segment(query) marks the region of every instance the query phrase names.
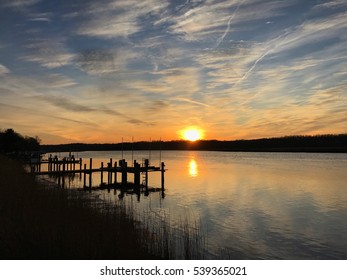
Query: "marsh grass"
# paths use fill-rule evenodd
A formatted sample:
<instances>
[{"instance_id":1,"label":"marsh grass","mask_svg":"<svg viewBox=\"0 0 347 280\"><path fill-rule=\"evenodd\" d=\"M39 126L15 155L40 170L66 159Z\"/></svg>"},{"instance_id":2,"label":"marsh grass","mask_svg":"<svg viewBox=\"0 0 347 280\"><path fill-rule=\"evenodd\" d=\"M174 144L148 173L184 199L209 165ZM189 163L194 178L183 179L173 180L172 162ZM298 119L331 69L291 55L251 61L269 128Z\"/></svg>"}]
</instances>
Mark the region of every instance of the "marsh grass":
<instances>
[{"instance_id":1,"label":"marsh grass","mask_svg":"<svg viewBox=\"0 0 347 280\"><path fill-rule=\"evenodd\" d=\"M147 249L151 254L156 255L163 259L205 259L207 247L205 235L206 235L203 231L198 220L188 216L186 216L175 223L167 212L162 211L161 215L154 215L150 211L146 211L141 214L134 215L133 207L131 207L127 213L131 212L133 219L139 220L139 226L143 232L149 233L144 236L146 237Z\"/></svg>"},{"instance_id":2,"label":"marsh grass","mask_svg":"<svg viewBox=\"0 0 347 280\"><path fill-rule=\"evenodd\" d=\"M103 207L103 213L96 211L92 204L99 203L96 197L87 196L80 192L66 191L52 187L46 188L36 183L32 176L24 172L20 164L4 157L0 157L0 259L152 259L158 257L148 253L138 237L139 233L130 217L126 215L122 209L113 210Z\"/></svg>"},{"instance_id":3,"label":"marsh grass","mask_svg":"<svg viewBox=\"0 0 347 280\"><path fill-rule=\"evenodd\" d=\"M38 184L33 176L25 172L20 163L0 155L0 259L127 259L199 259L204 258L204 237L197 223L186 220L182 221L178 227L171 227L170 216L165 214L159 218L147 215L149 213L136 214L133 208L125 203L115 203L101 199L99 195L93 195L72 189L62 189L48 182Z\"/></svg>"}]
</instances>

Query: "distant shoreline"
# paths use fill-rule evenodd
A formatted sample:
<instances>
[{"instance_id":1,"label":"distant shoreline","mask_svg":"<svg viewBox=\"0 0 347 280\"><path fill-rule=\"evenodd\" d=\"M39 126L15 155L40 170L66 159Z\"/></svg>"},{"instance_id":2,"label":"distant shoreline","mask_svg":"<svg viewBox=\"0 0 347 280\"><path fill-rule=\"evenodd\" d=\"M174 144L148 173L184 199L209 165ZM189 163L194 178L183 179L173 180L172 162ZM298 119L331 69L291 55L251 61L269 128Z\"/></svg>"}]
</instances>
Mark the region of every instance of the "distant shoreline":
<instances>
[{"instance_id":1,"label":"distant shoreline","mask_svg":"<svg viewBox=\"0 0 347 280\"><path fill-rule=\"evenodd\" d=\"M193 142L185 140L161 141L149 141L118 143L108 143L100 144L96 143L92 144L78 143L51 145L41 145L41 152L45 153L56 152L98 151L125 150L182 150L211 151L238 152L281 152L336 153L347 153L347 134L340 134L336 135L297 136L289 136L274 138L266 138L247 140L231 140L227 141L215 140L198 140Z\"/></svg>"}]
</instances>

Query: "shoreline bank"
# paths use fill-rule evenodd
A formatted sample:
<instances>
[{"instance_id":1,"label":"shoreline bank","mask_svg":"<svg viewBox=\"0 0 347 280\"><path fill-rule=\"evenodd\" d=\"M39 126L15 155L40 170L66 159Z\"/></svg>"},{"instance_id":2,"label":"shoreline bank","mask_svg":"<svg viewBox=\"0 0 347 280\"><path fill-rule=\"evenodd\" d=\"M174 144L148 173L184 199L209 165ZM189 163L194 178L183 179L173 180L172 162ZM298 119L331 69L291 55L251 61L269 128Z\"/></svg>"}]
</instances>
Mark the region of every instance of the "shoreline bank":
<instances>
[{"instance_id":1,"label":"shoreline bank","mask_svg":"<svg viewBox=\"0 0 347 280\"><path fill-rule=\"evenodd\" d=\"M134 220L120 207L105 208L102 213L90 206L94 199L86 196L82 193L74 192L69 193L58 188L45 186L37 182L32 175L25 173L21 164L16 161L0 155L0 224L0 259L129 259L158 259L158 257L148 251L146 244L149 238L144 231L137 227Z\"/></svg>"}]
</instances>

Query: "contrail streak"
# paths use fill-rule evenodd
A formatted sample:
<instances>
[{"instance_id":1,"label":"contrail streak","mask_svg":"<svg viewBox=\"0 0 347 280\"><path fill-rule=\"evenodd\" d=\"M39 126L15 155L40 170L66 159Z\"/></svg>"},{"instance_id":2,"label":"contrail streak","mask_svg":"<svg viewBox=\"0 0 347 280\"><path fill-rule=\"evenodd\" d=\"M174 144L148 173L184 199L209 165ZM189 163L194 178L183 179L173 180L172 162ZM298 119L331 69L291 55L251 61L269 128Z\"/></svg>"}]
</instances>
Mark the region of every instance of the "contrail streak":
<instances>
[{"instance_id":1,"label":"contrail streak","mask_svg":"<svg viewBox=\"0 0 347 280\"><path fill-rule=\"evenodd\" d=\"M248 77L248 76L254 69L259 62L272 51L276 48L277 48L280 43L276 43L291 32L289 31L287 31L270 41L266 51L259 57L247 71L235 84L233 84L232 88L239 84L241 82ZM244 101L242 104L243 105L248 101L258 95L256 93L255 95Z\"/></svg>"},{"instance_id":2,"label":"contrail streak","mask_svg":"<svg viewBox=\"0 0 347 280\"><path fill-rule=\"evenodd\" d=\"M272 50L270 49L268 50L260 56L248 70L234 85L234 86L238 84L243 81L243 80L247 78L247 76L251 73L258 63L259 62Z\"/></svg>"},{"instance_id":3,"label":"contrail streak","mask_svg":"<svg viewBox=\"0 0 347 280\"><path fill-rule=\"evenodd\" d=\"M241 0L233 13L230 17L227 24L227 27L223 35L219 38L215 47L215 48L219 47L219 46L224 39L226 35L227 35L230 30L230 26L231 22L235 16L238 11L240 7L243 3L246 0Z\"/></svg>"},{"instance_id":4,"label":"contrail streak","mask_svg":"<svg viewBox=\"0 0 347 280\"><path fill-rule=\"evenodd\" d=\"M233 86L237 85L238 84L246 78L254 69L259 62L279 45L277 44L273 45L273 43L275 43L290 33L288 30L287 32L286 32L271 40L269 43L268 49L259 57L247 71Z\"/></svg>"},{"instance_id":5,"label":"contrail streak","mask_svg":"<svg viewBox=\"0 0 347 280\"><path fill-rule=\"evenodd\" d=\"M174 100L185 102L194 104L206 107L210 107L210 105L200 102L196 101L186 98L177 98Z\"/></svg>"}]
</instances>

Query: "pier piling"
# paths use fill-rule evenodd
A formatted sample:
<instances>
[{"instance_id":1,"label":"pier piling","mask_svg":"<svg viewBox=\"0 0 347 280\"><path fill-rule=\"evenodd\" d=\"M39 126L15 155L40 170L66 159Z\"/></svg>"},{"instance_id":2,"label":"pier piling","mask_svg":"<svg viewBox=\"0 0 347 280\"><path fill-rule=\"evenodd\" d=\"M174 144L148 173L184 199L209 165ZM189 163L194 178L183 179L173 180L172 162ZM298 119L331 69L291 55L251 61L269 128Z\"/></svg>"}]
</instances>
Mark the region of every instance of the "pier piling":
<instances>
[{"instance_id":1,"label":"pier piling","mask_svg":"<svg viewBox=\"0 0 347 280\"><path fill-rule=\"evenodd\" d=\"M145 194L147 197L149 193L148 188L148 176L149 160L147 159L145 159Z\"/></svg>"},{"instance_id":2,"label":"pier piling","mask_svg":"<svg viewBox=\"0 0 347 280\"><path fill-rule=\"evenodd\" d=\"M83 187L86 188L86 175L87 171L86 173L87 167L86 163L85 165L84 163L84 179L83 180L84 184L83 182Z\"/></svg>"},{"instance_id":3,"label":"pier piling","mask_svg":"<svg viewBox=\"0 0 347 280\"><path fill-rule=\"evenodd\" d=\"M139 188L140 186L140 164L136 162L136 159L134 162L134 184L135 188Z\"/></svg>"},{"instance_id":4,"label":"pier piling","mask_svg":"<svg viewBox=\"0 0 347 280\"><path fill-rule=\"evenodd\" d=\"M115 161L114 166L114 183L116 186L117 182L117 161Z\"/></svg>"},{"instance_id":5,"label":"pier piling","mask_svg":"<svg viewBox=\"0 0 347 280\"><path fill-rule=\"evenodd\" d=\"M101 176L101 181L100 185L104 184L103 183L103 173L104 165L102 161L101 166L101 171L100 178Z\"/></svg>"},{"instance_id":6,"label":"pier piling","mask_svg":"<svg viewBox=\"0 0 347 280\"><path fill-rule=\"evenodd\" d=\"M127 181L127 163L124 159L122 162L122 167L121 165L122 171L122 187L126 187Z\"/></svg>"},{"instance_id":7,"label":"pier piling","mask_svg":"<svg viewBox=\"0 0 347 280\"><path fill-rule=\"evenodd\" d=\"M163 192L164 190L164 180L165 166L164 162L161 162L161 186Z\"/></svg>"},{"instance_id":8,"label":"pier piling","mask_svg":"<svg viewBox=\"0 0 347 280\"><path fill-rule=\"evenodd\" d=\"M100 173L100 179L98 187L110 189L120 189L123 194L128 192L133 194L135 193L138 195L143 192L147 196L152 191L160 191L164 192L165 186L164 176L165 170L165 165L162 161L159 166L151 166L149 159L143 159L142 164L133 159L132 164L128 164L125 159L113 161L111 157L106 167L103 161L100 166L96 168L93 168L93 159L89 157L89 166L88 162L83 164L82 158L76 159L72 156L60 159L56 156L53 158L51 154L48 159L40 161L39 166L33 161L31 165L31 172L36 175L43 175L54 176L57 180L59 185L63 187L68 184L73 180L74 174L78 174L84 189L89 189L90 192L93 188L93 173ZM149 172L161 172L161 188L149 188ZM133 182L128 182L128 174L132 172L131 181ZM47 164L47 168L41 171L41 165ZM104 178L104 173L107 173L107 179ZM66 176L70 176L66 182ZM120 178L118 178L118 173L120 173Z\"/></svg>"}]
</instances>

